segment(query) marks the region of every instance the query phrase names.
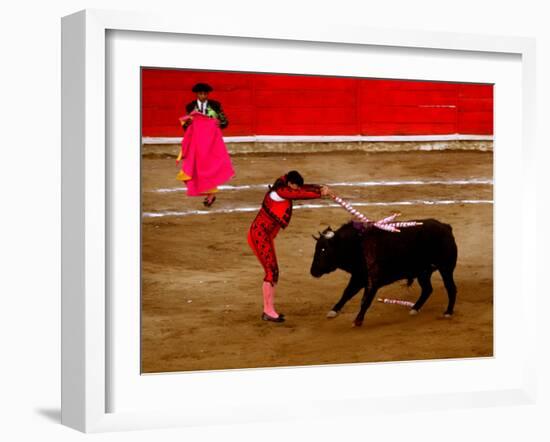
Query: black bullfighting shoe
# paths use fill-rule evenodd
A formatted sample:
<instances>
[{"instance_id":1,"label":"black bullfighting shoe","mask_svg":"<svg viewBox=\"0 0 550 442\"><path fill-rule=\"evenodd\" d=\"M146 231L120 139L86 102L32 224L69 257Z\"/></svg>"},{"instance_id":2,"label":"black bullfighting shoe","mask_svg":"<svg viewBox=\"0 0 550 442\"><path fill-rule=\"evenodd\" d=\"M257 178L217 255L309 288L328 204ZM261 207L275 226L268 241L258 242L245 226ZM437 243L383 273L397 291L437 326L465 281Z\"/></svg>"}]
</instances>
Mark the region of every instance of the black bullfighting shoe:
<instances>
[{"instance_id":1,"label":"black bullfighting shoe","mask_svg":"<svg viewBox=\"0 0 550 442\"><path fill-rule=\"evenodd\" d=\"M203 200L203 205L206 207L210 207L215 202L216 198L216 196L213 196L212 199L205 198L204 202Z\"/></svg>"},{"instance_id":2,"label":"black bullfighting shoe","mask_svg":"<svg viewBox=\"0 0 550 442\"><path fill-rule=\"evenodd\" d=\"M278 314L280 315L276 318L266 314L267 313L262 313L262 315L261 319L264 321L268 321L272 322L281 323L285 321L284 315L282 314Z\"/></svg>"}]
</instances>

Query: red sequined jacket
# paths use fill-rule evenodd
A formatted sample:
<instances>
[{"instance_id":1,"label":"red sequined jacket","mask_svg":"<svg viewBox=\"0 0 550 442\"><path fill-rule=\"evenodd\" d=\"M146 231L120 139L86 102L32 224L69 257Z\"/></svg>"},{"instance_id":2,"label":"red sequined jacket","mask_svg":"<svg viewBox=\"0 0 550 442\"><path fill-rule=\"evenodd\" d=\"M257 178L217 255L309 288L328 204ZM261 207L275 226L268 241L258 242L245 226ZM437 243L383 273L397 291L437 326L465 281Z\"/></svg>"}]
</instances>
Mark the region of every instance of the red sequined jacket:
<instances>
[{"instance_id":1,"label":"red sequined jacket","mask_svg":"<svg viewBox=\"0 0 550 442\"><path fill-rule=\"evenodd\" d=\"M295 190L287 186L282 187L275 190L271 190L267 192L262 203L262 210L274 221L284 229L288 226L292 215L293 200L302 199L313 199L321 197L321 185L306 184Z\"/></svg>"}]
</instances>

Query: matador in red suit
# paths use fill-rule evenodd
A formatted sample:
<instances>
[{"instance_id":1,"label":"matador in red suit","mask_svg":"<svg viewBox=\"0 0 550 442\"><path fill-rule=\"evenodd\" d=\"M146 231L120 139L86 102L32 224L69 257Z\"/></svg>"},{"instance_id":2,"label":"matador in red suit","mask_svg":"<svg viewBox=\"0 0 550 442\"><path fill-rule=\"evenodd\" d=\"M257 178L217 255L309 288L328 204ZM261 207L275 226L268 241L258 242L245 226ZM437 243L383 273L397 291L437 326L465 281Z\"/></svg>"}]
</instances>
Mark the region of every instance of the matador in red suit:
<instances>
[{"instance_id":1,"label":"matador in red suit","mask_svg":"<svg viewBox=\"0 0 550 442\"><path fill-rule=\"evenodd\" d=\"M311 199L320 198L328 194L328 187L319 185L304 184L302 176L296 171L292 171L276 180L264 197L261 208L251 225L248 234L248 242L264 269L265 275L262 289L263 293L263 309L262 320L276 322L284 322L284 315L276 313L274 306L275 289L278 281L279 272L274 244L274 240L281 228L286 228L291 220L293 200L302 199Z\"/></svg>"}]
</instances>

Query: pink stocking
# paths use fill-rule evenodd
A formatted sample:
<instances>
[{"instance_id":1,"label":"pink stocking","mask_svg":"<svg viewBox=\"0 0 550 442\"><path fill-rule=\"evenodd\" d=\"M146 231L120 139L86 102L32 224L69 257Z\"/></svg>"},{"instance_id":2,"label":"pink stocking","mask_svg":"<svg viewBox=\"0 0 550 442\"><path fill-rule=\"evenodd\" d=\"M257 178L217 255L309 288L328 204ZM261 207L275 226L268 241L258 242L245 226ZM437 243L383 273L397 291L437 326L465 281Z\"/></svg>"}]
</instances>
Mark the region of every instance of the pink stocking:
<instances>
[{"instance_id":1,"label":"pink stocking","mask_svg":"<svg viewBox=\"0 0 550 442\"><path fill-rule=\"evenodd\" d=\"M271 283L264 281L262 289L263 291L263 295L264 307L263 311L268 315L274 318L276 318L280 315L275 311L274 304L275 286L272 286Z\"/></svg>"}]
</instances>

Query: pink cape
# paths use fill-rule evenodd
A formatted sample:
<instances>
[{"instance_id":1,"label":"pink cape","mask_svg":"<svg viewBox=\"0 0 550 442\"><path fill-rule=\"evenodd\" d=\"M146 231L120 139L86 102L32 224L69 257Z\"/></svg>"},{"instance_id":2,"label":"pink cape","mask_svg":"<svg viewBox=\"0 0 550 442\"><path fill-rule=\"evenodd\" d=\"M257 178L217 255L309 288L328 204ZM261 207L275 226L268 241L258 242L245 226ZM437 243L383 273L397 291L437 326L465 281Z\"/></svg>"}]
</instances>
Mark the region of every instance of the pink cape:
<instances>
[{"instance_id":1,"label":"pink cape","mask_svg":"<svg viewBox=\"0 0 550 442\"><path fill-rule=\"evenodd\" d=\"M192 113L193 119L186 131L182 143L182 154L183 162L181 171L191 179L186 179L187 191L187 196L198 196L212 190L231 179L235 174L232 164L223 139L221 130L218 125L216 119L207 117L199 113ZM182 117L182 121L187 118Z\"/></svg>"}]
</instances>

